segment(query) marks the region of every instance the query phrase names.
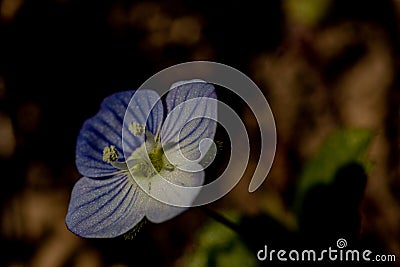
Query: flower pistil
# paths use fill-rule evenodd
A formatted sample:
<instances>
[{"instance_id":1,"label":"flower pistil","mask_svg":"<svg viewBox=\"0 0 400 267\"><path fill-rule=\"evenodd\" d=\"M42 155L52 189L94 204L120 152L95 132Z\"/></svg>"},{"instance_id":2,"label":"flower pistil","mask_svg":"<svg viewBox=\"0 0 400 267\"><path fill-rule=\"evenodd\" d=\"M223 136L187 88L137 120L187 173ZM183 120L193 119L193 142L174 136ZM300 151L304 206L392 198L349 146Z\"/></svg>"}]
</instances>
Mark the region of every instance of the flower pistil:
<instances>
[{"instance_id":1,"label":"flower pistil","mask_svg":"<svg viewBox=\"0 0 400 267\"><path fill-rule=\"evenodd\" d=\"M129 171L134 175L138 177L150 178L160 172L164 169L170 171L174 171L174 165L170 163L166 157L158 135L154 137L151 132L146 129L144 125L134 122L129 125L131 125L130 129L133 134L137 136L139 132L146 133L146 140L140 147L136 149L128 159L127 162L117 162L119 155L114 145L106 146L103 151L103 161L109 163L120 170Z\"/></svg>"}]
</instances>

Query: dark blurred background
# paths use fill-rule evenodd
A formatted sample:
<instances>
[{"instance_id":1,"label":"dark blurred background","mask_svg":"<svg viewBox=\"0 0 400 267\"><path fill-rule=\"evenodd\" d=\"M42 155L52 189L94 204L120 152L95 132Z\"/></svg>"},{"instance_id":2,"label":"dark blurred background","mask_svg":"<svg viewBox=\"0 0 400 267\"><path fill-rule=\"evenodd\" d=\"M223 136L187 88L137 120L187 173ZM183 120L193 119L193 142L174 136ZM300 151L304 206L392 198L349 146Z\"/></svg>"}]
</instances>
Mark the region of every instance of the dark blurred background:
<instances>
[{"instance_id":1,"label":"dark blurred background","mask_svg":"<svg viewBox=\"0 0 400 267\"><path fill-rule=\"evenodd\" d=\"M273 0L269 1L190 1L74 0L1 0L0 5L0 126L1 213L0 232L2 250L0 260L2 266L257 266L254 256L261 243L277 244L275 248L317 246L323 241L334 247L338 234L343 233L349 241L378 252L397 255L397 265L400 261L400 200L399 151L400 125L399 42L400 2L394 1ZM209 207L240 222L243 238L238 241L222 227L213 225L201 210L193 209L165 223L158 225L147 224L131 241L122 237L111 240L87 240L76 237L66 229L64 221L71 189L80 176L74 164L76 138L83 121L96 113L103 98L117 91L137 88L150 76L171 65L194 60L207 60L227 64L243 72L256 82L270 103L277 124L278 144L274 164L267 180L259 190L251 194L247 192L248 183L258 158L254 154L246 176L233 191ZM367 128L372 135L367 154L372 166L368 169L355 162L339 168L332 184L316 186L308 192L299 212L294 211L298 182L305 165L317 152L326 138L334 131L343 128ZM247 107L236 106L250 132L256 135L258 128ZM217 250L209 249L220 241L232 244ZM227 98L223 92L217 96L224 102ZM257 150L258 144L253 142L252 147Z\"/></svg>"}]
</instances>

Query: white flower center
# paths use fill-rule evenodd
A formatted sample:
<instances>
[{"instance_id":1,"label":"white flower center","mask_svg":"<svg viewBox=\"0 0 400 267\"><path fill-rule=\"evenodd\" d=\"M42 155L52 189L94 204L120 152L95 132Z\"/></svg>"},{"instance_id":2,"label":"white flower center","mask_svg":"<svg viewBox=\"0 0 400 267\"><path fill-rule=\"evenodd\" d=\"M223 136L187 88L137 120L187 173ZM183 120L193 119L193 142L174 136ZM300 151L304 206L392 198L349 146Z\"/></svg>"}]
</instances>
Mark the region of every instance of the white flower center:
<instances>
[{"instance_id":1,"label":"white flower center","mask_svg":"<svg viewBox=\"0 0 400 267\"><path fill-rule=\"evenodd\" d=\"M167 159L158 136L154 137L151 132L146 129L144 125L134 122L130 124L129 129L135 136L142 135L145 131L146 135L146 139L144 143L132 153L132 155L128 158L126 162L117 162L119 155L114 145L106 146L103 151L103 161L109 163L120 170L129 171L137 177L149 178L164 170L173 171L174 167Z\"/></svg>"}]
</instances>

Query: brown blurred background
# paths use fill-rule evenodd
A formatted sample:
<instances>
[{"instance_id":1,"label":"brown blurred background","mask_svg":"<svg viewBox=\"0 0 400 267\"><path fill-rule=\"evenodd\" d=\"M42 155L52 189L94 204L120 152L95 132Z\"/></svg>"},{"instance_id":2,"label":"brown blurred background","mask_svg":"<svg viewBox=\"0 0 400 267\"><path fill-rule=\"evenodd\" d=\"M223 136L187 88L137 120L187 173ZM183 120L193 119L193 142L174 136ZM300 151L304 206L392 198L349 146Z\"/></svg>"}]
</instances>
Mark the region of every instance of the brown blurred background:
<instances>
[{"instance_id":1,"label":"brown blurred background","mask_svg":"<svg viewBox=\"0 0 400 267\"><path fill-rule=\"evenodd\" d=\"M278 146L273 168L261 189L251 195L247 191L249 177L257 159L253 155L247 175L234 190L210 208L221 211L228 209L244 216L268 213L290 228L295 220L290 207L299 174L305 162L316 152L323 141L333 130L344 127L364 127L374 133L368 157L373 162L360 208L361 214L360 234L386 253L395 253L400 262L400 196L399 155L400 121L399 44L400 1L334 1L330 0L246 1L158 1L108 0L103 1L53 0L2 0L0 7L0 122L1 217L0 230L2 248L0 266L186 266L184 258L196 249L195 234L208 218L195 208L161 225L146 225L133 240L87 240L76 237L66 229L64 221L71 188L80 176L75 167L74 156L76 138L83 121L96 113L102 98L115 92L140 86L147 78L166 67L187 61L206 60L228 64L252 78L263 91L275 116L278 136ZM239 109L250 131L256 132L257 126L247 108ZM224 101L225 94L218 96Z\"/></svg>"}]
</instances>

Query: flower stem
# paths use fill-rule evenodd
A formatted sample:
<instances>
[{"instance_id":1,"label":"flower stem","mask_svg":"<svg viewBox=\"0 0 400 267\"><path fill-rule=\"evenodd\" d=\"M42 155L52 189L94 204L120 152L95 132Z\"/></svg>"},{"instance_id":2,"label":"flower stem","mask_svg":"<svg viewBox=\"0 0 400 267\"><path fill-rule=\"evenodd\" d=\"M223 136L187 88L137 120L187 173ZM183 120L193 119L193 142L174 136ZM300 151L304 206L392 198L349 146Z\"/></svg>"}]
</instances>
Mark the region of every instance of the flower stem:
<instances>
[{"instance_id":1,"label":"flower stem","mask_svg":"<svg viewBox=\"0 0 400 267\"><path fill-rule=\"evenodd\" d=\"M239 225L231 221L225 217L218 213L206 207L202 206L200 206L199 209L201 210L207 215L212 218L216 221L231 229L233 231L240 235L241 233L241 231Z\"/></svg>"}]
</instances>

